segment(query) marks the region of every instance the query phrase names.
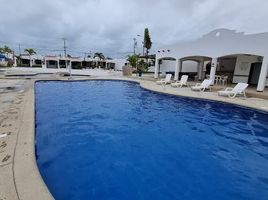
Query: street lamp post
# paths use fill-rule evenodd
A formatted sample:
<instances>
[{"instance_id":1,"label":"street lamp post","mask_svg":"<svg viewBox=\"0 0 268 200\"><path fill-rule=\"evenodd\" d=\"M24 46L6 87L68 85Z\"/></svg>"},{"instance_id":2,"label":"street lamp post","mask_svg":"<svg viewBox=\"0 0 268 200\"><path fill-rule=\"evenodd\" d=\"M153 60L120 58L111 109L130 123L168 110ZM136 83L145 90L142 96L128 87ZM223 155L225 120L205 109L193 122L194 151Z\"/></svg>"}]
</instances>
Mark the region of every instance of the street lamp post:
<instances>
[{"instance_id":1,"label":"street lamp post","mask_svg":"<svg viewBox=\"0 0 268 200\"><path fill-rule=\"evenodd\" d=\"M134 42L134 46L133 53L136 54L136 48L137 50L137 54L138 52L138 42L136 37L142 37L140 36L142 35L137 34L135 38L134 36L133 40Z\"/></svg>"},{"instance_id":2,"label":"street lamp post","mask_svg":"<svg viewBox=\"0 0 268 200\"><path fill-rule=\"evenodd\" d=\"M133 50L134 56L136 54L137 40L134 36L133 40L134 42Z\"/></svg>"}]
</instances>

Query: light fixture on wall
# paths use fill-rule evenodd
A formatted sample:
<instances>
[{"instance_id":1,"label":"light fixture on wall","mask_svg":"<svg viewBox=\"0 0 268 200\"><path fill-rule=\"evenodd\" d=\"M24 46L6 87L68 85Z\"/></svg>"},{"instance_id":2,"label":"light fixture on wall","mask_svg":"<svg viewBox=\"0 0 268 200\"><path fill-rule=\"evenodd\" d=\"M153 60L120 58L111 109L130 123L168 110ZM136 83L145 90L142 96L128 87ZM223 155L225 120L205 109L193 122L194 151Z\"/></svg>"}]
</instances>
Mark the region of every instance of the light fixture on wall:
<instances>
[{"instance_id":1,"label":"light fixture on wall","mask_svg":"<svg viewBox=\"0 0 268 200\"><path fill-rule=\"evenodd\" d=\"M262 56L258 56L257 59L258 62L263 62L263 57Z\"/></svg>"}]
</instances>

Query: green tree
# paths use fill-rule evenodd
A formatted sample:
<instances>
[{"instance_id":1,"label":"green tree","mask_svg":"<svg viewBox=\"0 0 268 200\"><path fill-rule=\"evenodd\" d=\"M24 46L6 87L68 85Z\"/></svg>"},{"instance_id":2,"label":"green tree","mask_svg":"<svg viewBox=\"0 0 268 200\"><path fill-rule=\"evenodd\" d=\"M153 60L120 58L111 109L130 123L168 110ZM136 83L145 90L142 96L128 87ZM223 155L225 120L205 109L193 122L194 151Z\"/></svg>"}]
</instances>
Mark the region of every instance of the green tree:
<instances>
[{"instance_id":1,"label":"green tree","mask_svg":"<svg viewBox=\"0 0 268 200\"><path fill-rule=\"evenodd\" d=\"M96 52L93 57L94 58L98 58L100 62L101 61L105 59L105 58L104 54L100 52ZM102 64L97 61L96 64L97 67L101 68L101 65L104 65Z\"/></svg>"},{"instance_id":2,"label":"green tree","mask_svg":"<svg viewBox=\"0 0 268 200\"><path fill-rule=\"evenodd\" d=\"M0 48L0 54L4 54L5 53L3 48L1 46Z\"/></svg>"},{"instance_id":3,"label":"green tree","mask_svg":"<svg viewBox=\"0 0 268 200\"><path fill-rule=\"evenodd\" d=\"M149 33L149 29L147 28L145 28L144 33L144 42L143 47L146 49L145 54L147 57L149 53L150 48L151 50L152 45L151 38Z\"/></svg>"},{"instance_id":4,"label":"green tree","mask_svg":"<svg viewBox=\"0 0 268 200\"><path fill-rule=\"evenodd\" d=\"M8 54L9 54L13 53L12 49L11 49L7 46L6 45L2 48L0 49L2 49L2 53L5 53L7 58L8 58Z\"/></svg>"},{"instance_id":5,"label":"green tree","mask_svg":"<svg viewBox=\"0 0 268 200\"><path fill-rule=\"evenodd\" d=\"M132 55L128 55L127 61L128 61L133 68L136 68L138 63L139 57L138 55L134 54Z\"/></svg>"},{"instance_id":6,"label":"green tree","mask_svg":"<svg viewBox=\"0 0 268 200\"><path fill-rule=\"evenodd\" d=\"M100 52L97 52L94 54L94 58L99 58L99 60L104 60L105 58L104 54Z\"/></svg>"},{"instance_id":7,"label":"green tree","mask_svg":"<svg viewBox=\"0 0 268 200\"><path fill-rule=\"evenodd\" d=\"M31 48L30 48L23 50L27 53L29 54L27 55L32 55L36 54L35 50Z\"/></svg>"},{"instance_id":8,"label":"green tree","mask_svg":"<svg viewBox=\"0 0 268 200\"><path fill-rule=\"evenodd\" d=\"M10 59L9 54L13 54L13 50L9 48L9 47L5 45L4 47L0 47L0 52L1 54L5 54L5 58L6 56L8 63L7 61L7 65L8 67L12 66L12 65L14 61L14 57L13 56L13 61Z\"/></svg>"},{"instance_id":9,"label":"green tree","mask_svg":"<svg viewBox=\"0 0 268 200\"><path fill-rule=\"evenodd\" d=\"M137 67L137 72L147 72L149 68L149 64L144 61L144 59L140 59L138 62Z\"/></svg>"},{"instance_id":10,"label":"green tree","mask_svg":"<svg viewBox=\"0 0 268 200\"><path fill-rule=\"evenodd\" d=\"M32 67L32 60L31 56L35 54L36 54L35 50L31 48L30 48L23 50L27 53L28 53L30 61L30 67Z\"/></svg>"}]
</instances>

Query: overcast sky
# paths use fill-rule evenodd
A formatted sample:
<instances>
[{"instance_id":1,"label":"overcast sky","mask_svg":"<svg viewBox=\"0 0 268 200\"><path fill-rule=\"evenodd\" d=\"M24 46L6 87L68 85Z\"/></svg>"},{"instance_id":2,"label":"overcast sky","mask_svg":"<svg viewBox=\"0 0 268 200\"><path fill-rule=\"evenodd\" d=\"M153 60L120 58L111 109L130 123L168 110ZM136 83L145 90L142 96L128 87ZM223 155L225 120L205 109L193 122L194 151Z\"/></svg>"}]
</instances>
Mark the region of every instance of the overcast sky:
<instances>
[{"instance_id":1,"label":"overcast sky","mask_svg":"<svg viewBox=\"0 0 268 200\"><path fill-rule=\"evenodd\" d=\"M248 33L264 32L268 30L268 0L0 0L0 46L7 45L11 47L18 52L18 44L21 44L21 50L31 47L35 49L40 54L60 54L63 48L63 42L61 38L67 38L67 45L71 55L82 55L82 52L103 52L106 56L115 57L123 57L133 51L133 39L138 34L143 35L143 31L145 27L149 28L153 44L152 52L163 45L176 43L197 38L216 28L225 28L234 29ZM142 38L138 38L138 45L141 47Z\"/></svg>"}]
</instances>

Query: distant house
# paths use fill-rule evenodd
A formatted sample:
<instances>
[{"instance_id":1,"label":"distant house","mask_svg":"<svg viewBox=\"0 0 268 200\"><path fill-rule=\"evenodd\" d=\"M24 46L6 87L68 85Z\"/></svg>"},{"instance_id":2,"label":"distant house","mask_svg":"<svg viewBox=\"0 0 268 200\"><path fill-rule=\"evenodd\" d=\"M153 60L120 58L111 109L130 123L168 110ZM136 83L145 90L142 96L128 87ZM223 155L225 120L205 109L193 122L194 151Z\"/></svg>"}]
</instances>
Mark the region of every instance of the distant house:
<instances>
[{"instance_id":1,"label":"distant house","mask_svg":"<svg viewBox=\"0 0 268 200\"><path fill-rule=\"evenodd\" d=\"M63 56L51 55L43 56L39 55L35 55L21 54L22 55L16 57L16 62L13 67L25 67L51 69L66 69L70 67L72 69L77 69L96 68L111 69L115 69L115 64L114 60L106 59L108 60L101 60L97 58L86 58L67 56L68 57Z\"/></svg>"},{"instance_id":2,"label":"distant house","mask_svg":"<svg viewBox=\"0 0 268 200\"><path fill-rule=\"evenodd\" d=\"M17 57L17 66L20 67L34 67L41 68L43 63L43 56L37 55L33 55L29 56L28 54L21 54L21 55Z\"/></svg>"},{"instance_id":3,"label":"distant house","mask_svg":"<svg viewBox=\"0 0 268 200\"><path fill-rule=\"evenodd\" d=\"M0 54L0 66L7 66L8 62L9 59L4 55L2 54Z\"/></svg>"},{"instance_id":4,"label":"distant house","mask_svg":"<svg viewBox=\"0 0 268 200\"><path fill-rule=\"evenodd\" d=\"M160 73L174 73L174 80L178 80L181 75L187 73L194 76L196 79L201 80L208 77L214 81L216 76L228 76L228 81L231 83L235 83L242 82L257 86L257 91L263 91L268 84L267 71L268 73L268 47L267 43L268 39L268 33L250 34L245 34L241 32L236 32L235 30L221 29L217 29L196 40L172 45L164 46L158 49L156 53L155 74L156 79Z\"/></svg>"},{"instance_id":5,"label":"distant house","mask_svg":"<svg viewBox=\"0 0 268 200\"><path fill-rule=\"evenodd\" d=\"M7 61L8 59L5 55L1 54L0 55L0 61Z\"/></svg>"}]
</instances>

